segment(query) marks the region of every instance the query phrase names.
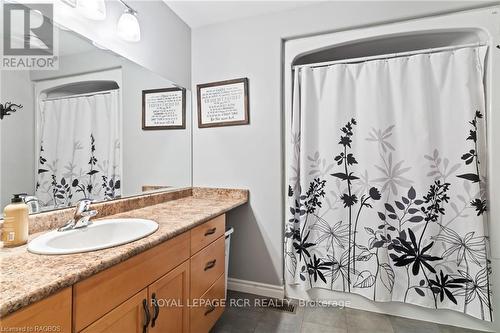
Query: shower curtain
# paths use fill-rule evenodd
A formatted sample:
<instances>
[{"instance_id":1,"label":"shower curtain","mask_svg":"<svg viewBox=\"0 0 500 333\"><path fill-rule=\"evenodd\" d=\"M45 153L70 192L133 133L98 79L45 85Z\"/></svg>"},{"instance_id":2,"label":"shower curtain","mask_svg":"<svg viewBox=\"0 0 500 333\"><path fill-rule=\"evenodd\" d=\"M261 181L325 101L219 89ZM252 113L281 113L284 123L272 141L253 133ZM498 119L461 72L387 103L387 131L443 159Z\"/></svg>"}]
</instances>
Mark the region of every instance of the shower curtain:
<instances>
[{"instance_id":1,"label":"shower curtain","mask_svg":"<svg viewBox=\"0 0 500 333\"><path fill-rule=\"evenodd\" d=\"M40 201L42 206L52 208L70 206L80 199L87 198L102 201L120 197L121 179L120 150L120 115L119 90L109 92L41 101L40 127L39 138L40 145L36 189L35 195Z\"/></svg>"},{"instance_id":2,"label":"shower curtain","mask_svg":"<svg viewBox=\"0 0 500 333\"><path fill-rule=\"evenodd\" d=\"M486 47L471 47L454 50L354 63L337 64L321 67L302 67L295 70L291 127L291 141L287 146L290 158L288 166L288 206L285 227L285 277L287 284L299 285L303 289L322 288L359 294L375 301L398 301L433 308L451 309L488 321L492 320L490 296L486 225L488 204L486 198L485 100L483 82L483 70Z\"/></svg>"}]
</instances>

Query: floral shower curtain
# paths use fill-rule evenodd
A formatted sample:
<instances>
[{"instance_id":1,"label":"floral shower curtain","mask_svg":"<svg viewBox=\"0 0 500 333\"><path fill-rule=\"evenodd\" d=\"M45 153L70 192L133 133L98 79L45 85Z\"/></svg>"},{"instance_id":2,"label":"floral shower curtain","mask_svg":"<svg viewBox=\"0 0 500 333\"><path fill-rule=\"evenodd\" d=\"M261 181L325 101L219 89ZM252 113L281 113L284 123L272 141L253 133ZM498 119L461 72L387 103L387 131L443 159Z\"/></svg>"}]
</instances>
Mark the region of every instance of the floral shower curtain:
<instances>
[{"instance_id":1,"label":"floral shower curtain","mask_svg":"<svg viewBox=\"0 0 500 333\"><path fill-rule=\"evenodd\" d=\"M486 46L347 64L337 64L321 67L303 67L295 70L291 128L292 140L289 144L288 194L289 204L285 234L285 277L288 284L300 285L303 289L322 288L359 294L375 301L399 301L431 308L451 309L488 321L492 320L490 297L486 231L487 207L485 183L486 165L483 69Z\"/></svg>"},{"instance_id":2,"label":"floral shower curtain","mask_svg":"<svg viewBox=\"0 0 500 333\"><path fill-rule=\"evenodd\" d=\"M40 109L40 146L36 190L36 196L44 207L67 207L84 198L94 199L100 201L120 197L121 182L120 177L120 115L119 90L110 92L41 101Z\"/></svg>"}]
</instances>

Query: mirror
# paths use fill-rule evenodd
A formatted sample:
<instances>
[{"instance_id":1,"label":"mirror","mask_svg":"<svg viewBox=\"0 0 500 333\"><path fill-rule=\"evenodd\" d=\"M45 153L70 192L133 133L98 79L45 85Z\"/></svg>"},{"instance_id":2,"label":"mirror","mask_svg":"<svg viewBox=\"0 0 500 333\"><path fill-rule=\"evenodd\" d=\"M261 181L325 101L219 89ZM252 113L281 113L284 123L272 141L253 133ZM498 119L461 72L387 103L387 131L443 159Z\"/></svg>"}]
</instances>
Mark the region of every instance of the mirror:
<instances>
[{"instance_id":1,"label":"mirror","mask_svg":"<svg viewBox=\"0 0 500 333\"><path fill-rule=\"evenodd\" d=\"M59 65L57 70L1 70L1 103L10 102L23 105L17 111L3 117L0 123L0 205L3 210L15 193L26 193L26 199L33 213L68 207L84 197L98 201L109 200L142 194L146 192L191 186L191 92L131 61L98 46L74 32L59 29ZM146 118L143 125L143 107ZM185 114L178 118L184 108Z\"/></svg>"}]
</instances>

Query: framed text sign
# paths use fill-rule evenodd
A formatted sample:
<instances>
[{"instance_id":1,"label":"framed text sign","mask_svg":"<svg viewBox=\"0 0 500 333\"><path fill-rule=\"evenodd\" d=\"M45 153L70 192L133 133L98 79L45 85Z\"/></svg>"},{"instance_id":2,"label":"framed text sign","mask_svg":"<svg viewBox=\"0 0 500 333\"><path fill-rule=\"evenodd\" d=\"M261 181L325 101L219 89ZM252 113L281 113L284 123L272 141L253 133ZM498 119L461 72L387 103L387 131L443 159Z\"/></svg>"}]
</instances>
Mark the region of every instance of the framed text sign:
<instances>
[{"instance_id":1,"label":"framed text sign","mask_svg":"<svg viewBox=\"0 0 500 333\"><path fill-rule=\"evenodd\" d=\"M142 130L148 130L171 129L185 129L186 98L186 90L181 88L165 88L161 89L142 90Z\"/></svg>"},{"instance_id":2,"label":"framed text sign","mask_svg":"<svg viewBox=\"0 0 500 333\"><path fill-rule=\"evenodd\" d=\"M202 128L207 127L238 125L249 124L248 78L237 79L210 83L197 85L198 123L198 127Z\"/></svg>"}]
</instances>

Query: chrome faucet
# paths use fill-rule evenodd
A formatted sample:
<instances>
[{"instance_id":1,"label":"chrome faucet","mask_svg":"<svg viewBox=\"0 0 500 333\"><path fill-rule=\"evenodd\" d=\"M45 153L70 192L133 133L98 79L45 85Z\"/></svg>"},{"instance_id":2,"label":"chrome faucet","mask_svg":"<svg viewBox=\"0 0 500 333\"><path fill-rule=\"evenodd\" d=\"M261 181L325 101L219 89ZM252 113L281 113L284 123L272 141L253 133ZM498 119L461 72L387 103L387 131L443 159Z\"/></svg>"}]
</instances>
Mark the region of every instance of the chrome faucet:
<instances>
[{"instance_id":1,"label":"chrome faucet","mask_svg":"<svg viewBox=\"0 0 500 333\"><path fill-rule=\"evenodd\" d=\"M88 227L91 223L90 219L98 214L98 210L89 210L90 206L93 201L88 199L82 199L77 203L73 219L69 220L65 225L57 229L59 231L64 231L82 228Z\"/></svg>"}]
</instances>

